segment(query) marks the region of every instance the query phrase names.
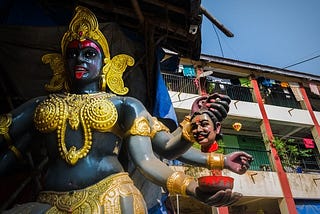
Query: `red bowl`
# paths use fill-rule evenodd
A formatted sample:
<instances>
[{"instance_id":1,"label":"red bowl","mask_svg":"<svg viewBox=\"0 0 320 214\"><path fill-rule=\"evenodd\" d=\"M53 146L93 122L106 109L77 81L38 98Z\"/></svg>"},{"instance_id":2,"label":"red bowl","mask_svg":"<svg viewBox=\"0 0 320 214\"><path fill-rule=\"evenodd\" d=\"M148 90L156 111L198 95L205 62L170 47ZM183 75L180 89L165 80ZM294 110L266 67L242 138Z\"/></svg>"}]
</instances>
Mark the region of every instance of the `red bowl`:
<instances>
[{"instance_id":1,"label":"red bowl","mask_svg":"<svg viewBox=\"0 0 320 214\"><path fill-rule=\"evenodd\" d=\"M226 176L203 176L199 178L198 177L198 182L200 190L204 192L216 192L222 190L231 189L233 188L234 178Z\"/></svg>"}]
</instances>

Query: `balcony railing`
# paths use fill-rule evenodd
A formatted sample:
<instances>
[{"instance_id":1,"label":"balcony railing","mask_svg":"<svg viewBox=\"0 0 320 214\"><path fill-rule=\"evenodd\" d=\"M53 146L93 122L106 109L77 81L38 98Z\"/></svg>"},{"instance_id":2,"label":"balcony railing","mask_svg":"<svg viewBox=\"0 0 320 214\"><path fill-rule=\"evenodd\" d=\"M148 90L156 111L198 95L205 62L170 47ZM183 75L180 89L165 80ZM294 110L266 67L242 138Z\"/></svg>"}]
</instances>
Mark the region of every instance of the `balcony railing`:
<instances>
[{"instance_id":1,"label":"balcony railing","mask_svg":"<svg viewBox=\"0 0 320 214\"><path fill-rule=\"evenodd\" d=\"M245 87L237 85L227 84L219 82L205 81L202 85L202 91L204 91L208 94L216 93L225 94L229 96L233 100L237 100L249 102L253 102L253 89L249 87ZM261 94L265 104L267 104L285 107L301 109L301 105L299 103L295 98L293 94L290 90L285 93L285 92L273 90L269 90L265 88L261 90ZM172 74L162 73L164 79L167 86L168 90L173 91L184 92L182 93L199 94L199 90L197 87L196 78L186 77L178 75Z\"/></svg>"},{"instance_id":2,"label":"balcony railing","mask_svg":"<svg viewBox=\"0 0 320 214\"><path fill-rule=\"evenodd\" d=\"M164 80L169 91L174 91L178 92L194 94L198 94L198 90L195 84L195 78L188 77L171 74L162 73Z\"/></svg>"},{"instance_id":3,"label":"balcony railing","mask_svg":"<svg viewBox=\"0 0 320 214\"><path fill-rule=\"evenodd\" d=\"M252 88L239 86L237 85L226 84L218 82L216 82L206 81L203 87L207 94L210 94L215 92L217 93L224 94L228 95L231 99L236 100L251 102L253 102L252 95ZM195 94L199 94L199 90L197 87L196 82L196 78L193 78L176 75L172 74L162 73L162 75L165 81L167 87L169 91L176 91L186 93Z\"/></svg>"},{"instance_id":4,"label":"balcony railing","mask_svg":"<svg viewBox=\"0 0 320 214\"><path fill-rule=\"evenodd\" d=\"M292 108L301 109L301 105L299 103L295 98L293 94L289 92L290 93L286 93L279 91L272 91L264 90L260 92L264 100L265 104L267 104L279 106Z\"/></svg>"},{"instance_id":5,"label":"balcony railing","mask_svg":"<svg viewBox=\"0 0 320 214\"><path fill-rule=\"evenodd\" d=\"M313 149L313 151L310 157L305 157L300 160L301 164L300 165L302 171L305 172L315 172L320 173L320 155L317 149Z\"/></svg>"},{"instance_id":6,"label":"balcony railing","mask_svg":"<svg viewBox=\"0 0 320 214\"><path fill-rule=\"evenodd\" d=\"M206 84L206 90L208 94L214 93L214 92L227 95L233 100L237 100L249 102L253 102L252 93L252 91L253 89L249 87L245 87L237 85L226 84L217 82L213 82L207 81Z\"/></svg>"}]
</instances>

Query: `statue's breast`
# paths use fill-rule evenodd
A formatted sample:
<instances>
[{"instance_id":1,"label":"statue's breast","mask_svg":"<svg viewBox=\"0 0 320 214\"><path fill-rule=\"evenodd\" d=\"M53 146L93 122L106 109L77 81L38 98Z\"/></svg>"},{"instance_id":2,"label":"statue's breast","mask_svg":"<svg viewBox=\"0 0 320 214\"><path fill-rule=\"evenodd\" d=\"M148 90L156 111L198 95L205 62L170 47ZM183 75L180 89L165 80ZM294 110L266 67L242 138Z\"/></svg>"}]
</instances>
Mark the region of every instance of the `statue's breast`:
<instances>
[{"instance_id":1,"label":"statue's breast","mask_svg":"<svg viewBox=\"0 0 320 214\"><path fill-rule=\"evenodd\" d=\"M112 128L116 122L118 117L117 111L113 103L109 99L110 96L105 96L108 94L100 95L82 95L70 94L66 95L51 95L37 106L34 116L35 127L41 132L50 132L65 127L68 122L72 129L77 130L80 124L82 125L84 129L94 129L98 131L105 132Z\"/></svg>"},{"instance_id":2,"label":"statue's breast","mask_svg":"<svg viewBox=\"0 0 320 214\"><path fill-rule=\"evenodd\" d=\"M74 166L81 158L86 157L92 146L92 130L94 130L102 132L113 131L112 129L116 123L118 116L117 110L114 104L109 99L109 95L105 93L99 93L97 94L85 94L79 95L75 94L57 95L51 95L37 107L34 116L34 122L37 129L41 132L46 133L56 131L58 143L58 149L62 158L68 163ZM80 148L76 148L75 144L74 144L68 148L65 141L66 129L68 123L72 129L77 130L80 124L81 124L83 132L83 146Z\"/></svg>"}]
</instances>

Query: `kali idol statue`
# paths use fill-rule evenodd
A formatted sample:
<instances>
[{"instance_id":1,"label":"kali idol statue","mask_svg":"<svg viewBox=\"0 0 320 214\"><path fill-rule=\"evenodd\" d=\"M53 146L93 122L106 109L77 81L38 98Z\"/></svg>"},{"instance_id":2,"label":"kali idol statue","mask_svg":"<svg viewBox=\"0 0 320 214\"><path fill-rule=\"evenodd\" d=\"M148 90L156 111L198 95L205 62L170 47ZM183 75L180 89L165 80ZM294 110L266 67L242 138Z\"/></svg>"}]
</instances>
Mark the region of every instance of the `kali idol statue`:
<instances>
[{"instance_id":1,"label":"kali idol statue","mask_svg":"<svg viewBox=\"0 0 320 214\"><path fill-rule=\"evenodd\" d=\"M145 178L164 188L171 194L179 194L192 197L211 206L221 206L231 204L239 199L242 195L228 189L210 193L201 191L195 179L180 172L175 172L156 157L154 153L166 156L170 158L183 157L184 152L186 160L211 168L227 168L242 175L250 164L251 156L241 152L234 154L237 158L210 153L203 153L199 152L193 156L193 152L189 150L193 141L185 130L184 123L174 132L170 133L167 127L153 117L149 113L139 100L124 95L128 92L128 88L124 86L122 76L127 67L134 64L134 58L125 54L110 56L108 43L105 37L99 29L97 19L93 13L86 8L78 6L68 29L61 40L61 54L48 54L43 57L44 62L49 62L54 71L54 78L47 87L52 91L64 89L66 92L56 93L52 92L49 96L34 98L11 112L0 117L0 142L1 148L5 145L9 145L6 150L1 152L0 173L3 177L13 162L22 156L30 145L34 148L41 144L45 145L49 159L44 176L43 190L38 194L37 201L15 206L6 213L135 213L148 213L143 196L130 177L119 159L121 148L125 147L130 159ZM209 109L219 104L206 99L206 104Z\"/></svg>"}]
</instances>

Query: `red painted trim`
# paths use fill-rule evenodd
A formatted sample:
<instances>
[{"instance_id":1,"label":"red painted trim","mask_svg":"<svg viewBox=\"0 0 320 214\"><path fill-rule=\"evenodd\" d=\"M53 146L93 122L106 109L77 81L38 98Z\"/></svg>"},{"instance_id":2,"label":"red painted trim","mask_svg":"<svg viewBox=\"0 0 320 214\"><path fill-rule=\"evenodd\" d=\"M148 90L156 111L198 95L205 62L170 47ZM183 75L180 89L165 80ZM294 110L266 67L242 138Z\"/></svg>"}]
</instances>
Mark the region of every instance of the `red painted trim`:
<instances>
[{"instance_id":1,"label":"red painted trim","mask_svg":"<svg viewBox=\"0 0 320 214\"><path fill-rule=\"evenodd\" d=\"M300 90L303 97L303 99L307 108L308 111L311 117L315 127L317 131L318 136L320 137L320 127L315 115L312 108L311 104L309 100L306 92L304 87L300 84Z\"/></svg>"},{"instance_id":2,"label":"red painted trim","mask_svg":"<svg viewBox=\"0 0 320 214\"><path fill-rule=\"evenodd\" d=\"M219 207L218 209L218 213L221 214L229 214L229 212L228 207Z\"/></svg>"},{"instance_id":3,"label":"red painted trim","mask_svg":"<svg viewBox=\"0 0 320 214\"><path fill-rule=\"evenodd\" d=\"M284 196L288 210L290 214L297 214L296 208L295 205L289 183L286 174L283 169L282 165L277 153L276 149L272 146L270 146L271 154L274 159L275 166L278 176L280 183ZM274 139L271 127L263 102L258 84L256 80L252 78L251 80L251 84L253 88L256 99L262 115L263 121L268 139L271 141Z\"/></svg>"}]
</instances>

